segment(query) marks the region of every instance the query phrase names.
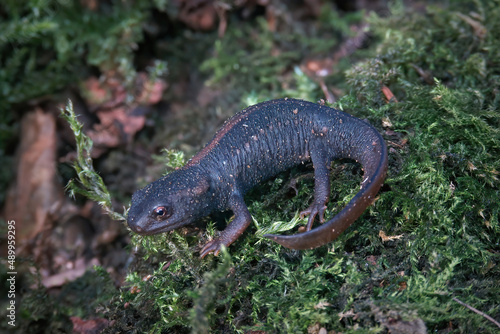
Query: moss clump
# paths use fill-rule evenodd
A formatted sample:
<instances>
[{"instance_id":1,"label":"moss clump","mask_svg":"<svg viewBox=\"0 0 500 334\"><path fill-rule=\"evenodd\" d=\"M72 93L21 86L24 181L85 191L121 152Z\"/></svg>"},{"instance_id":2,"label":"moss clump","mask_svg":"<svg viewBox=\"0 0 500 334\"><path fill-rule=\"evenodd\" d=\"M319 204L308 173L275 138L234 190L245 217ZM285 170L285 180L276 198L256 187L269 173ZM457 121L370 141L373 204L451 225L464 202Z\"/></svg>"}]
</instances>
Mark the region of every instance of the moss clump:
<instances>
[{"instance_id":1,"label":"moss clump","mask_svg":"<svg viewBox=\"0 0 500 334\"><path fill-rule=\"evenodd\" d=\"M20 333L71 333L74 326L71 317L81 317L82 319L101 318L102 309L108 304L110 299L118 294L117 290L108 274L104 269L97 267L88 271L81 277L67 284L57 293L49 293L40 281L40 276L31 272L33 264L18 258L16 262L17 273L16 278L16 326L7 325L7 320L1 321L0 326L3 332ZM0 278L5 280L12 275L7 275L8 268L0 263ZM8 319L5 312L1 314L4 319Z\"/></svg>"},{"instance_id":2,"label":"moss clump","mask_svg":"<svg viewBox=\"0 0 500 334\"><path fill-rule=\"evenodd\" d=\"M111 70L118 72L124 80L130 83L135 73L133 64L134 50L143 37L142 26L147 19L147 10L155 5L147 1L121 1L99 2L97 11L83 5L79 2L50 0L46 1L31 0L27 1L8 0L1 3L0 8L1 21L0 26L2 33L0 40L0 102L0 112L8 111L10 105L20 103L45 94L52 94L66 87L82 76L90 73L92 67L97 67L104 73Z\"/></svg>"}]
</instances>

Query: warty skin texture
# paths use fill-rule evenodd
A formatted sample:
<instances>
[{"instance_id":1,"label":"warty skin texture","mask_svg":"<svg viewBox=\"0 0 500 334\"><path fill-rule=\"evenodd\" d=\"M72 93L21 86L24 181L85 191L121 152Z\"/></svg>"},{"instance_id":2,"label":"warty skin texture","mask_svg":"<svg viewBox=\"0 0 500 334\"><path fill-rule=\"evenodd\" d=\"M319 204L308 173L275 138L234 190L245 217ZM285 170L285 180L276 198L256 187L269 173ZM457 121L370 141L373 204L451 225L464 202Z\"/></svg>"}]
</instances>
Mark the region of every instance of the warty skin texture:
<instances>
[{"instance_id":1,"label":"warty skin texture","mask_svg":"<svg viewBox=\"0 0 500 334\"><path fill-rule=\"evenodd\" d=\"M208 242L199 254L203 257L210 253L219 254L222 245L227 247L237 239L251 223L251 216L244 201L244 194L257 184L289 168L312 160L315 178L314 202L300 214L309 216L306 232L294 235L264 235L266 237L292 249L311 249L332 241L354 222L374 200L385 178L387 170L387 151L385 143L379 132L366 122L340 111L321 105L294 99L279 99L265 102L249 107L228 120L209 143L183 167L165 176L134 193L128 216L128 225L134 232L145 235L167 232L189 224L215 211L231 210L235 216L218 238ZM355 160L362 165L364 172L360 190L341 212L322 225L312 229L315 217L324 222L324 212L330 193L329 169L332 160L346 158Z\"/></svg>"}]
</instances>

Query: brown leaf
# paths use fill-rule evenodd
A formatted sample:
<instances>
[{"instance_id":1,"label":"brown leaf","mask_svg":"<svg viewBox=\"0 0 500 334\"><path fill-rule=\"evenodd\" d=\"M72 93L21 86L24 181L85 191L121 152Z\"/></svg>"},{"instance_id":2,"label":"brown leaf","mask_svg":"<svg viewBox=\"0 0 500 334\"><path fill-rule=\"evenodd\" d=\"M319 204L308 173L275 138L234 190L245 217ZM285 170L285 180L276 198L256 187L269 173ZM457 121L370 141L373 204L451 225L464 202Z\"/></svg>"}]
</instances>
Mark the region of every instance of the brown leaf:
<instances>
[{"instance_id":1,"label":"brown leaf","mask_svg":"<svg viewBox=\"0 0 500 334\"><path fill-rule=\"evenodd\" d=\"M8 193L5 208L5 215L7 220L16 220L16 243L21 243L27 239L31 239L44 229L49 227L53 220L52 214L56 212L64 200L63 190L56 177L56 134L55 117L50 113L46 113L39 109L24 115L21 125L21 142L18 148L17 157L17 176Z\"/></svg>"},{"instance_id":2,"label":"brown leaf","mask_svg":"<svg viewBox=\"0 0 500 334\"><path fill-rule=\"evenodd\" d=\"M152 81L147 77L146 73L139 73L136 80L139 87L139 93L135 101L141 104L151 105L160 102L163 92L166 87L166 83L162 80L158 79L156 81Z\"/></svg>"},{"instance_id":3,"label":"brown leaf","mask_svg":"<svg viewBox=\"0 0 500 334\"><path fill-rule=\"evenodd\" d=\"M404 235L391 236L387 236L384 231L380 230L379 232L379 236L382 240L384 242L394 240L400 239Z\"/></svg>"},{"instance_id":4,"label":"brown leaf","mask_svg":"<svg viewBox=\"0 0 500 334\"><path fill-rule=\"evenodd\" d=\"M398 102L398 101L392 92L387 86L383 85L381 89L388 103L394 102Z\"/></svg>"},{"instance_id":5,"label":"brown leaf","mask_svg":"<svg viewBox=\"0 0 500 334\"><path fill-rule=\"evenodd\" d=\"M217 16L217 12L214 5L214 1L210 0L179 0L179 10L178 19L187 25L191 28L197 30L210 30L214 28Z\"/></svg>"},{"instance_id":6,"label":"brown leaf","mask_svg":"<svg viewBox=\"0 0 500 334\"><path fill-rule=\"evenodd\" d=\"M97 158L108 149L122 145L126 143L139 131L144 127L146 119L145 116L148 110L148 106L158 103L161 100L163 92L167 86L166 82L160 79L153 81L148 77L146 73L140 72L135 79L134 85L135 91L133 102L127 102L127 90L119 79L115 78L110 74L106 76L107 80L101 81L94 77L88 78L84 85L84 96L86 97L91 109L96 115L100 122L93 124L87 132L88 136L93 140L94 146L92 157Z\"/></svg>"},{"instance_id":7,"label":"brown leaf","mask_svg":"<svg viewBox=\"0 0 500 334\"><path fill-rule=\"evenodd\" d=\"M371 255L366 257L366 261L372 265L375 266L377 265L377 261L378 257L373 255Z\"/></svg>"},{"instance_id":8,"label":"brown leaf","mask_svg":"<svg viewBox=\"0 0 500 334\"><path fill-rule=\"evenodd\" d=\"M106 328L111 325L112 322L106 319L101 318L91 319L83 319L79 317L74 316L70 318L73 324L73 334L97 334L102 332Z\"/></svg>"},{"instance_id":9,"label":"brown leaf","mask_svg":"<svg viewBox=\"0 0 500 334\"><path fill-rule=\"evenodd\" d=\"M471 17L458 12L457 11L456 15L465 22L470 25L474 32L474 33L480 40L484 40L487 34L487 30L485 26L480 22L476 20Z\"/></svg>"}]
</instances>

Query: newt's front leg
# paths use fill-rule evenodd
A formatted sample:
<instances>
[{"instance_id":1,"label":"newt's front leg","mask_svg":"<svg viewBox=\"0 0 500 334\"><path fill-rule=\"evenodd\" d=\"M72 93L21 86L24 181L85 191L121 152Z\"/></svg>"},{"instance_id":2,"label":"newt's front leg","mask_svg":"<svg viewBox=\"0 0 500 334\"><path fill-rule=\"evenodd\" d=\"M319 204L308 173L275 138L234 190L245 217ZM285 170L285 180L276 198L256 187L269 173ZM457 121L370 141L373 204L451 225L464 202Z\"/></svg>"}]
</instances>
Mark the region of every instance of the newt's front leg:
<instances>
[{"instance_id":1,"label":"newt's front leg","mask_svg":"<svg viewBox=\"0 0 500 334\"><path fill-rule=\"evenodd\" d=\"M244 201L242 196L239 194L234 194L230 202L230 208L233 212L235 216L233 220L228 225L224 231L222 231L220 236L207 243L200 252L200 257L203 258L210 253L214 253L217 257L223 244L226 248L231 244L247 229L251 222L252 218Z\"/></svg>"}]
</instances>

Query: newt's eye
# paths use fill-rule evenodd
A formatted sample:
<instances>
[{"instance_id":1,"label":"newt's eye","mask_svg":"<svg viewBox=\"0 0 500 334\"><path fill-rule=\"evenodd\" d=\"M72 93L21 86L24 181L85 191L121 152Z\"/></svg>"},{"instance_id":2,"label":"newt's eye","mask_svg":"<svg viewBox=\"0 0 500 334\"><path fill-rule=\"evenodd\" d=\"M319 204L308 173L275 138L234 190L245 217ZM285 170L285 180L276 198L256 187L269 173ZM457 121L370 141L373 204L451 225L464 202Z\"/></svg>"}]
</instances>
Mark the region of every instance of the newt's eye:
<instances>
[{"instance_id":1,"label":"newt's eye","mask_svg":"<svg viewBox=\"0 0 500 334\"><path fill-rule=\"evenodd\" d=\"M172 211L170 208L163 206L158 206L153 210L153 214L156 219L162 220L170 217L172 213Z\"/></svg>"}]
</instances>

